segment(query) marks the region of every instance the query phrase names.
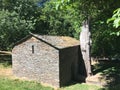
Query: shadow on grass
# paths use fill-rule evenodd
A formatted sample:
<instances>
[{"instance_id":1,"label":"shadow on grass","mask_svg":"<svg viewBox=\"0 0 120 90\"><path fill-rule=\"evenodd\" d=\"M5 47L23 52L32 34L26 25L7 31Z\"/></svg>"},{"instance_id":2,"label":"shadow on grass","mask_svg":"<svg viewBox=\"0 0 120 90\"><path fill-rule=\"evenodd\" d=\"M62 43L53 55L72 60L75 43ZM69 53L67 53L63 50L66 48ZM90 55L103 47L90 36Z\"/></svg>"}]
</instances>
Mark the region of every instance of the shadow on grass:
<instances>
[{"instance_id":1,"label":"shadow on grass","mask_svg":"<svg viewBox=\"0 0 120 90\"><path fill-rule=\"evenodd\" d=\"M99 64L94 65L93 68L93 74L101 73L101 74L104 78L107 84L106 87L106 89L100 89L103 90L119 90L120 88L120 61L100 61Z\"/></svg>"}]
</instances>

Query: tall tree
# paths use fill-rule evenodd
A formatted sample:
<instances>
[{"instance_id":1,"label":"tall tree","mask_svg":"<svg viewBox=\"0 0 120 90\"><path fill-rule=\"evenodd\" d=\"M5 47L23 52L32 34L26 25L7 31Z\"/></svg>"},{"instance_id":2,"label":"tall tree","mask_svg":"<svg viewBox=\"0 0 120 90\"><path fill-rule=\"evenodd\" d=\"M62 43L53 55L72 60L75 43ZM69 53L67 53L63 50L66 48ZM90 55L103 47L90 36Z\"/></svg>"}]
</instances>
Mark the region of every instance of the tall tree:
<instances>
[{"instance_id":1,"label":"tall tree","mask_svg":"<svg viewBox=\"0 0 120 90\"><path fill-rule=\"evenodd\" d=\"M0 50L10 50L14 43L16 42L25 36L28 35L28 32L34 30L35 21L36 21L35 17L37 10L36 11L37 7L37 4L35 2L36 0L32 1L34 0L23 0L25 1L17 0L0 0L1 4L0 2Z\"/></svg>"},{"instance_id":2,"label":"tall tree","mask_svg":"<svg viewBox=\"0 0 120 90\"><path fill-rule=\"evenodd\" d=\"M102 15L102 13L106 13L107 10L107 12L111 10L113 9L111 8L115 8L115 6L111 4L115 4L117 7L118 5L119 0L115 1L107 0L109 1L103 0L96 1L94 0L76 0L78 1L70 0L61 0L53 1L55 0L51 0L49 1L50 7L48 8L53 9L51 8L56 9L58 10L56 11L60 11L67 12L62 17L66 20L68 20L76 32L79 32L81 29L81 34L79 35L83 35L84 36L79 36L82 38L80 42L83 40L84 41L86 41L87 38L87 42L83 44L84 43L80 43L81 45L81 49L83 53L83 58L85 63L87 76L91 75L90 57L90 30L91 26L89 29L89 23L86 22L90 22L91 25L91 20L94 21L92 20L98 17L98 16L103 17L99 15ZM82 33L86 32L87 33L83 34ZM99 25L101 22L99 23L98 21ZM81 27L82 25L82 29ZM86 51L87 49L87 53ZM86 58L87 57L89 58Z\"/></svg>"},{"instance_id":3,"label":"tall tree","mask_svg":"<svg viewBox=\"0 0 120 90\"><path fill-rule=\"evenodd\" d=\"M56 5L57 6L56 9L64 9L70 11L70 10L75 12L73 12L73 14L76 14L77 15L77 19L80 19L78 20L74 20L76 19L75 15L72 17L70 16L72 16L71 13L72 14L71 12L67 14L70 14L69 18L73 19L72 20L71 22L75 25L74 28L75 26L75 30L80 30L80 26L82 25L80 36L80 42L81 50L82 54L86 69L87 76L89 76L93 73L91 72L90 57L90 37L89 22L89 17L91 17L91 15L94 16L90 13L94 12L91 10L94 10L94 7L92 7L92 3L89 1L84 2L84 0L81 0L80 4L78 1L67 0L69 1L64 0L60 1L62 0L59 0ZM76 9L77 11L76 13L75 11ZM88 6L89 5L91 6ZM80 9L82 10L79 10Z\"/></svg>"}]
</instances>

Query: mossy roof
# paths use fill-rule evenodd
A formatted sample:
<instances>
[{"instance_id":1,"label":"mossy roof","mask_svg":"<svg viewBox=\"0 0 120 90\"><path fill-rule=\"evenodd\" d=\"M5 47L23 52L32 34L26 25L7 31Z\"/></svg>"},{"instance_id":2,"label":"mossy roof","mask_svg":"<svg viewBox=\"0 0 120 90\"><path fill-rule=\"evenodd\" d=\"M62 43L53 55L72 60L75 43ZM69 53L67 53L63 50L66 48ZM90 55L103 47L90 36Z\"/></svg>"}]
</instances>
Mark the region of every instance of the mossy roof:
<instances>
[{"instance_id":1,"label":"mossy roof","mask_svg":"<svg viewBox=\"0 0 120 90\"><path fill-rule=\"evenodd\" d=\"M69 47L78 46L79 44L79 40L77 40L71 37L65 36L57 36L45 35L41 35L30 33L30 35L24 38L16 43L15 46L21 43L26 41L27 40L31 37L34 37L39 40L57 49L60 49Z\"/></svg>"}]
</instances>

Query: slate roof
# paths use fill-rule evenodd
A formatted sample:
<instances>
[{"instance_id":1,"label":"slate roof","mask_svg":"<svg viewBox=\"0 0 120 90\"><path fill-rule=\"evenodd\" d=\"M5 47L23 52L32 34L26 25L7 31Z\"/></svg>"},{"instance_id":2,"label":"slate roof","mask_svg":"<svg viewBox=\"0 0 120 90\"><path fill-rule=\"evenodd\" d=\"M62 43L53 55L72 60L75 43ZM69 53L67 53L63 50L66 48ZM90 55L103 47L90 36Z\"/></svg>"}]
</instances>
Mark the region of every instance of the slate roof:
<instances>
[{"instance_id":1,"label":"slate roof","mask_svg":"<svg viewBox=\"0 0 120 90\"><path fill-rule=\"evenodd\" d=\"M78 46L79 45L79 41L73 38L66 36L55 36L45 35L41 35L30 33L30 35L24 38L17 43L17 44L21 43L25 41L31 37L33 37L37 38L37 39L42 41L51 46L57 49L60 49L69 47Z\"/></svg>"},{"instance_id":2,"label":"slate roof","mask_svg":"<svg viewBox=\"0 0 120 90\"><path fill-rule=\"evenodd\" d=\"M79 45L79 41L73 38L66 36L56 36L42 35L32 34L33 36L41 40L45 41L45 42L54 46L60 49L63 48L75 46Z\"/></svg>"}]
</instances>

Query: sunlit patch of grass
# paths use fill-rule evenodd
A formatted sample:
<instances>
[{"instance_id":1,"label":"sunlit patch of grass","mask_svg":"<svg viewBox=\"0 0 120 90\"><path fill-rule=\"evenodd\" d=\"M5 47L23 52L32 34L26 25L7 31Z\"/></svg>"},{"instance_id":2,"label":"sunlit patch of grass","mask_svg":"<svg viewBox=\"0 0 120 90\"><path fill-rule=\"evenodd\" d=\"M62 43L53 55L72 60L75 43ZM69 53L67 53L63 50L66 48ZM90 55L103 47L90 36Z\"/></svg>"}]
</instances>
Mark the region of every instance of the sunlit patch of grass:
<instances>
[{"instance_id":1,"label":"sunlit patch of grass","mask_svg":"<svg viewBox=\"0 0 120 90\"><path fill-rule=\"evenodd\" d=\"M53 89L54 88L43 86L45 85L42 85L39 83L33 81L29 81L20 79L15 79L17 78L13 76L12 71L12 64L8 61L12 59L8 58L4 58L6 59L5 62L0 62L0 90L53 90L55 90ZM94 75L95 74L101 73L100 74L105 76L109 78L110 77L114 78L115 82L115 84L117 81L117 86L116 84L114 86L113 84L114 82L109 84L112 84L112 86L104 88L99 86L94 85L82 84L76 84L64 87L57 89L55 89L56 90L119 90L120 88L120 78L119 80L120 76L120 64L118 63L107 63L105 64L99 64L95 65L93 71L94 71Z\"/></svg>"},{"instance_id":2,"label":"sunlit patch of grass","mask_svg":"<svg viewBox=\"0 0 120 90\"><path fill-rule=\"evenodd\" d=\"M106 88L100 90L120 90L120 61L116 61L118 60L114 61L102 61L102 63L97 63L99 64L94 65L94 69L93 70L94 74L101 73L101 76L104 77L104 80L107 84Z\"/></svg>"},{"instance_id":3,"label":"sunlit patch of grass","mask_svg":"<svg viewBox=\"0 0 120 90\"><path fill-rule=\"evenodd\" d=\"M102 88L99 86L94 85L82 84L74 84L76 85L72 85L68 87L65 87L58 90L100 90Z\"/></svg>"},{"instance_id":4,"label":"sunlit patch of grass","mask_svg":"<svg viewBox=\"0 0 120 90\"><path fill-rule=\"evenodd\" d=\"M9 79L5 77L0 77L0 90L53 90L53 88L47 87L42 86L41 84L36 82L30 81L24 81L17 79L11 80L13 79Z\"/></svg>"}]
</instances>

